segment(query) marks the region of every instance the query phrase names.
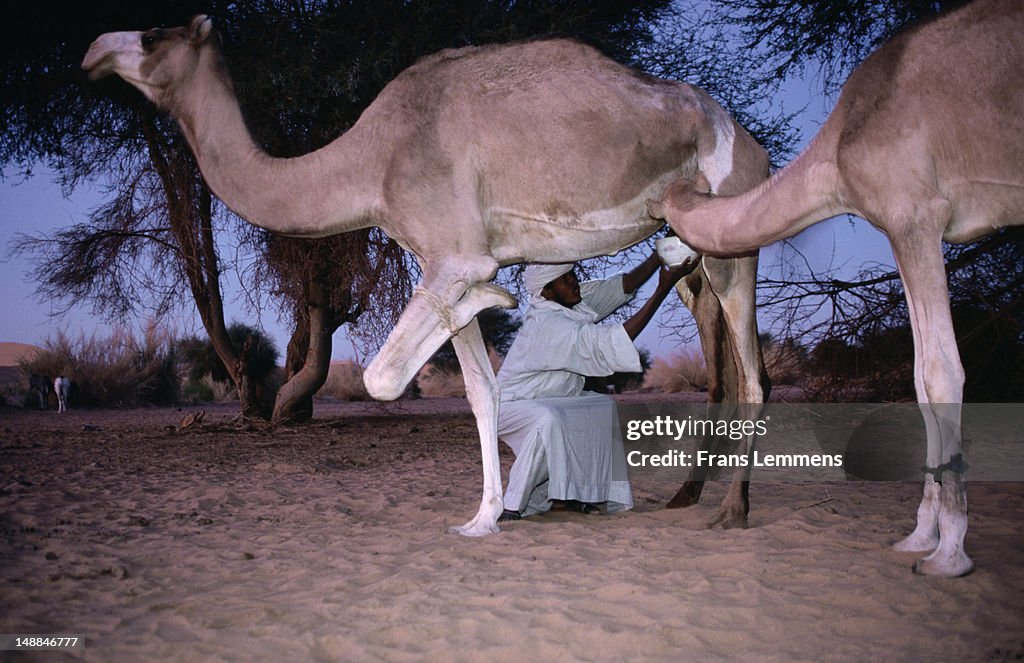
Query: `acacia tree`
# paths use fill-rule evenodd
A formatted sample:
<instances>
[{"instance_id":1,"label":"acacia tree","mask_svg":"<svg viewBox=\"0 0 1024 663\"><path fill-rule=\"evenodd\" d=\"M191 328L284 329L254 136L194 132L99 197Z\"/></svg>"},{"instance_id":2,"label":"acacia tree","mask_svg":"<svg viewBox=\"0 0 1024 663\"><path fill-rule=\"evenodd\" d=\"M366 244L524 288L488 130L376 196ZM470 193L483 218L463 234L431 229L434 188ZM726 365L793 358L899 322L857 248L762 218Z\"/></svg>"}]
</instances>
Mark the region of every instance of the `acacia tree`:
<instances>
[{"instance_id":1,"label":"acacia tree","mask_svg":"<svg viewBox=\"0 0 1024 663\"><path fill-rule=\"evenodd\" d=\"M751 67L759 84L776 85L787 78L813 68L820 75L823 93L834 95L853 69L884 42L905 26L962 5L967 0L711 0L710 18L717 23L734 27L741 50L751 55Z\"/></svg>"},{"instance_id":2,"label":"acacia tree","mask_svg":"<svg viewBox=\"0 0 1024 663\"><path fill-rule=\"evenodd\" d=\"M28 164L42 157L61 174L67 187L101 174L110 178L112 201L92 215L90 221L35 244L45 264L61 260L75 280L45 283L40 293L93 301L99 311L111 316L127 316L145 305L161 313L182 300L180 286L185 282L224 364L243 370L246 362L225 332L219 281L225 266L216 255L217 231L245 237L266 260L249 271L249 291L278 293L282 313L296 324L286 363L290 379L277 398L276 419L303 418L311 412L311 395L327 375L333 330L359 319L357 331L371 346L383 339L393 317L406 300L417 269L376 230L311 242L277 238L239 223L209 195L173 123L155 113L134 90L115 79L86 86L76 66L89 41L102 31L183 22L198 7L183 1L125 11L120 4L101 2L78 15L65 11L66 25L44 20L45 6L18 6L31 29L19 31L17 15L5 28L10 57L2 94L4 131L0 156L4 163ZM729 23L687 5L658 0L639 2L499 2L393 3L265 0L251 3L210 4L247 121L258 142L272 155L286 157L319 148L348 128L388 81L420 56L447 47L508 40L553 32L568 33L597 43L613 57L656 74L695 82L709 91L768 147L776 164L792 153L790 118L764 104L773 81L755 81L749 57L731 47ZM253 414L264 410L254 391L253 404L242 409Z\"/></svg>"}]
</instances>

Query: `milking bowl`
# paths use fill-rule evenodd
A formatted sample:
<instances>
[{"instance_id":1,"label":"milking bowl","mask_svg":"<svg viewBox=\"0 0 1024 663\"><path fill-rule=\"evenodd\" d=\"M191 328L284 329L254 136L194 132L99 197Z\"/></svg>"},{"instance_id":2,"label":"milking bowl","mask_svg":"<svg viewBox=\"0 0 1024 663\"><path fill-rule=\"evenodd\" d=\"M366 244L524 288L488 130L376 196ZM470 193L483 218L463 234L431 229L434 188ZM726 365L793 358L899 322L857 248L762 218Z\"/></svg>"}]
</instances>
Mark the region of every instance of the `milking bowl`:
<instances>
[{"instance_id":1,"label":"milking bowl","mask_svg":"<svg viewBox=\"0 0 1024 663\"><path fill-rule=\"evenodd\" d=\"M677 266L689 261L699 258L699 254L693 249L684 243L677 236L670 236L656 240L655 245L658 255L661 260L666 266L673 267Z\"/></svg>"}]
</instances>

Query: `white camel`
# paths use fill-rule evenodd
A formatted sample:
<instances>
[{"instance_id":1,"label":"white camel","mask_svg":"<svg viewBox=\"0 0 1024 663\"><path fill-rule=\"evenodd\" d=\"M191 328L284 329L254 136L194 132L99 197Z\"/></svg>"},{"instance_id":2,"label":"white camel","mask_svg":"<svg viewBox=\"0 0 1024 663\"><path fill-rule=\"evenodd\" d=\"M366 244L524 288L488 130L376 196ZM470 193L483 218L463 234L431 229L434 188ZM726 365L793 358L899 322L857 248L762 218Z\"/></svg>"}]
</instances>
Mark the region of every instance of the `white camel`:
<instances>
[{"instance_id":1,"label":"white camel","mask_svg":"<svg viewBox=\"0 0 1024 663\"><path fill-rule=\"evenodd\" d=\"M649 205L653 217L666 219L684 241L714 256L743 253L793 235L816 222L845 212L864 217L888 236L905 287L915 348L915 386L928 433L927 473L915 531L896 546L899 550L931 552L914 566L917 572L955 577L970 572L973 564L962 548L968 522L960 421L964 374L954 337L941 243L971 241L1000 227L1024 223L1024 38L1024 3L1019 0L980 0L898 35L867 59L849 78L832 113L806 150L790 165L750 192L731 198L709 198L700 177L672 184L662 202Z\"/></svg>"},{"instance_id":2,"label":"white camel","mask_svg":"<svg viewBox=\"0 0 1024 663\"><path fill-rule=\"evenodd\" d=\"M574 41L558 39L444 51L419 61L387 85L350 130L322 149L301 157L281 160L265 154L248 133L208 18L198 15L188 27L102 34L92 45L81 64L94 78L115 72L177 120L211 189L234 211L253 224L288 236L319 237L376 225L415 255L424 278L363 379L375 399L393 400L443 342L452 337L479 430L483 463L483 495L477 516L454 531L467 535L495 533L502 506L496 431L497 387L475 317L484 308L515 306L515 298L490 282L500 266L521 262L566 262L619 251L649 236L664 225L646 215L645 200L661 195L667 183L701 169L719 194L738 194L768 177L768 159L763 149L714 101L693 86L661 80L633 71ZM712 338L711 369L736 380L740 402L761 403L761 363L753 307L757 252L736 260L708 259L681 287L695 312L703 339ZM722 507L736 514L746 507L733 501Z\"/></svg>"},{"instance_id":3,"label":"white camel","mask_svg":"<svg viewBox=\"0 0 1024 663\"><path fill-rule=\"evenodd\" d=\"M61 413L67 411L67 403L71 384L71 380L64 376L59 376L55 378L53 388L58 400L58 412Z\"/></svg>"}]
</instances>

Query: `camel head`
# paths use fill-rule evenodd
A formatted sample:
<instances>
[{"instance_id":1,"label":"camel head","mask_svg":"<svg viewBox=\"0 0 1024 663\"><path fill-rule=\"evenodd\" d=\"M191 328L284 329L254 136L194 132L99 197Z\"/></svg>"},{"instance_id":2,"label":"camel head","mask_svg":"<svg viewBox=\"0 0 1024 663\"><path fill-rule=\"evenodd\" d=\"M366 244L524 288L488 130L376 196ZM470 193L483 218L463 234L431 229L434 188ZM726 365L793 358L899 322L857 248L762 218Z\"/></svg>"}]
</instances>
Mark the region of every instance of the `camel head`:
<instances>
[{"instance_id":1,"label":"camel head","mask_svg":"<svg viewBox=\"0 0 1024 663\"><path fill-rule=\"evenodd\" d=\"M104 33L92 43L81 65L92 81L113 73L139 89L148 99L161 108L168 109L173 101L175 89L188 81L198 68L202 50L212 32L212 21L204 14L193 18L189 26L168 29L156 28L143 32L135 31Z\"/></svg>"}]
</instances>

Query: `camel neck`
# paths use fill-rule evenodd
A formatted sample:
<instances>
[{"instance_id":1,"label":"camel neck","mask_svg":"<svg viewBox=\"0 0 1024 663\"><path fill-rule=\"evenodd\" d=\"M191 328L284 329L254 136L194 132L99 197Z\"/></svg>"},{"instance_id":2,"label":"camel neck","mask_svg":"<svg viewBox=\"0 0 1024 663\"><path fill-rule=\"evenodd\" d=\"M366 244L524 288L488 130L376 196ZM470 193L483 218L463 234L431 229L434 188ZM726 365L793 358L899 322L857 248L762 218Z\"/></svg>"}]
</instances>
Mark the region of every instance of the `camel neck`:
<instances>
[{"instance_id":1,"label":"camel neck","mask_svg":"<svg viewBox=\"0 0 1024 663\"><path fill-rule=\"evenodd\" d=\"M246 126L230 81L221 75L219 67L205 67L196 75L205 77L200 84L189 88L198 91L179 99L178 120L195 154L203 175L212 190L229 208L247 221L271 231L294 236L317 237L366 227L373 205L374 182L367 177L368 167L367 150L359 150L353 137L343 136L321 149L299 157L278 158L268 155L256 143Z\"/></svg>"},{"instance_id":2,"label":"camel neck","mask_svg":"<svg viewBox=\"0 0 1024 663\"><path fill-rule=\"evenodd\" d=\"M712 198L686 213L686 226L679 235L711 255L731 255L748 252L792 236L814 223L851 210L844 205L840 192L840 183L833 163L822 157L831 147L814 143L790 165L753 189L734 197Z\"/></svg>"}]
</instances>

